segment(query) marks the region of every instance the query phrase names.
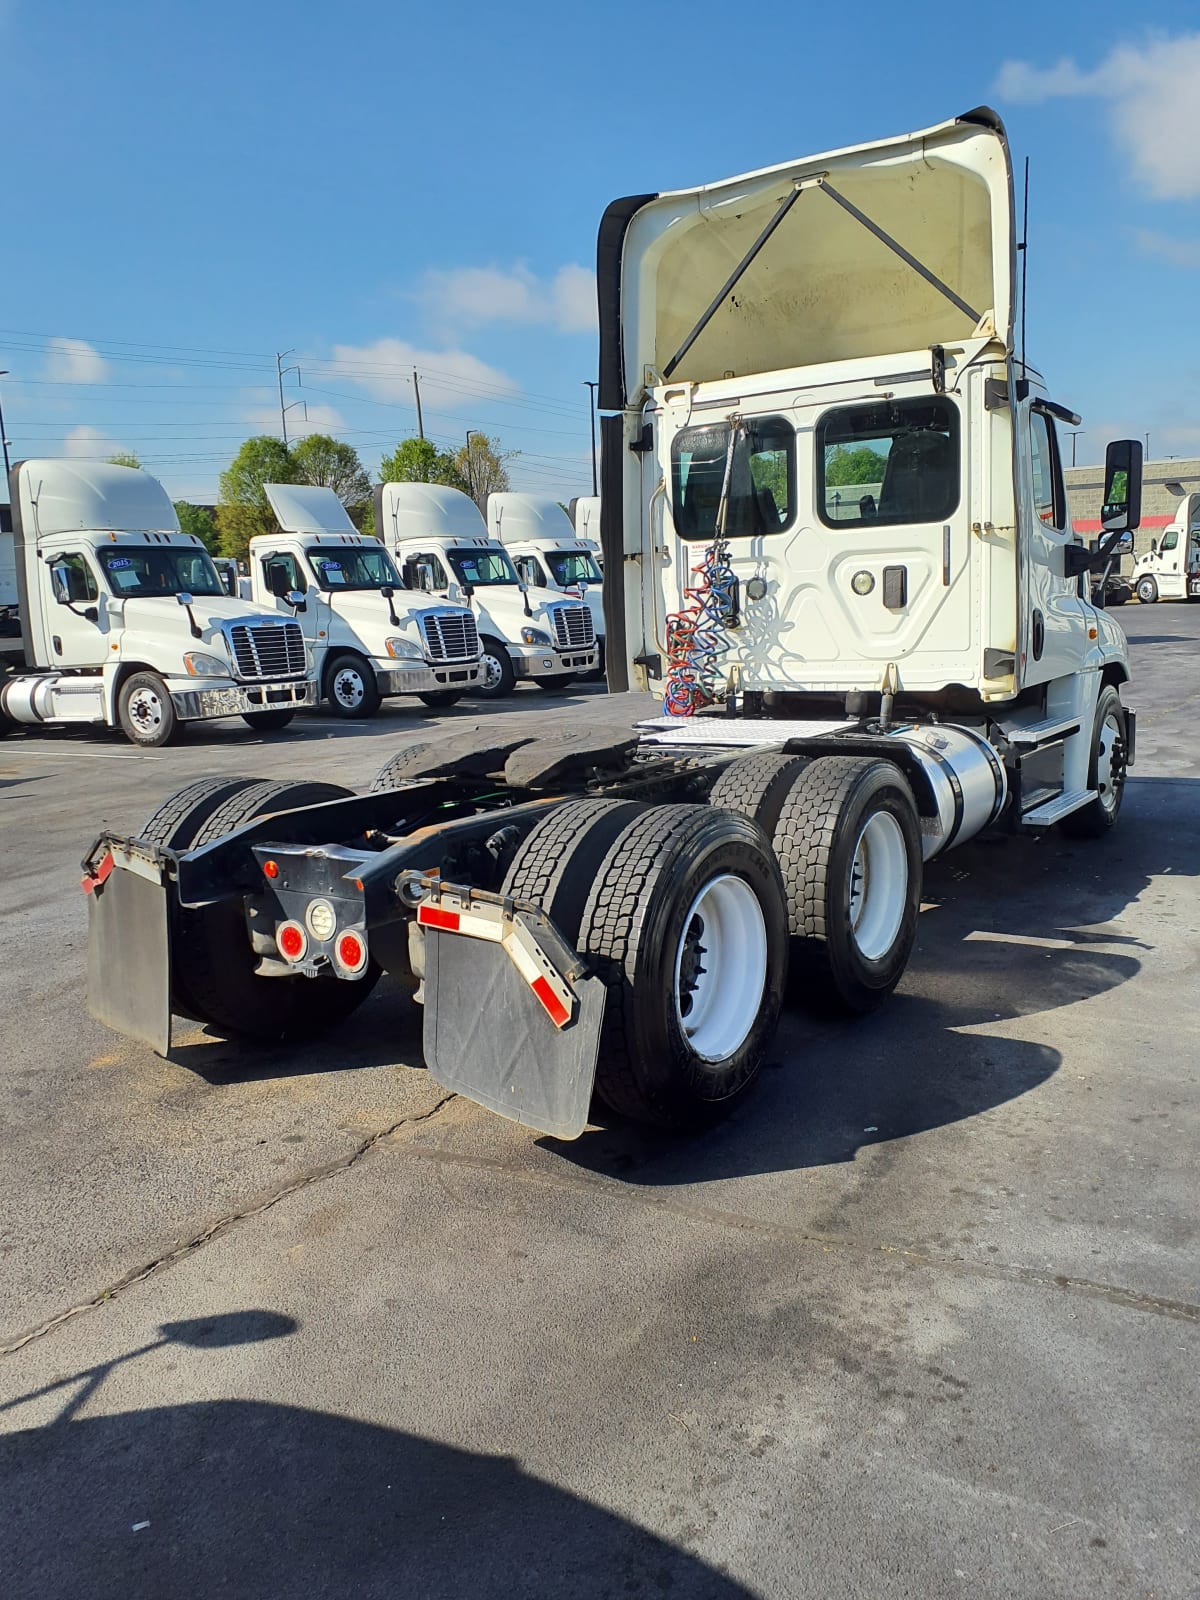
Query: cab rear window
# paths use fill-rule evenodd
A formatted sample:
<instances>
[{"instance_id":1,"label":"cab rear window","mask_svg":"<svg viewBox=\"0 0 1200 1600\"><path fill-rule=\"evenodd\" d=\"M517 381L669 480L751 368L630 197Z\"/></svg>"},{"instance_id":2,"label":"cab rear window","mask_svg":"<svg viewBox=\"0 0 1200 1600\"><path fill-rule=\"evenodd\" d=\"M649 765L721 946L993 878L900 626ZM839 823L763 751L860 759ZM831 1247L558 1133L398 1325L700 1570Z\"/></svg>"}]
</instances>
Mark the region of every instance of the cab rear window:
<instances>
[{"instance_id":1,"label":"cab rear window","mask_svg":"<svg viewBox=\"0 0 1200 1600\"><path fill-rule=\"evenodd\" d=\"M914 398L839 408L825 413L816 426L817 511L823 523L832 528L920 523L943 520L956 509L960 496L960 459L957 407L943 399Z\"/></svg>"},{"instance_id":2,"label":"cab rear window","mask_svg":"<svg viewBox=\"0 0 1200 1600\"><path fill-rule=\"evenodd\" d=\"M719 422L679 431L672 443L672 504L676 533L690 541L710 541L720 531L728 538L763 536L784 531L792 523L795 503L795 431L783 417L767 417L737 423ZM722 529L717 529L723 491L727 495Z\"/></svg>"}]
</instances>

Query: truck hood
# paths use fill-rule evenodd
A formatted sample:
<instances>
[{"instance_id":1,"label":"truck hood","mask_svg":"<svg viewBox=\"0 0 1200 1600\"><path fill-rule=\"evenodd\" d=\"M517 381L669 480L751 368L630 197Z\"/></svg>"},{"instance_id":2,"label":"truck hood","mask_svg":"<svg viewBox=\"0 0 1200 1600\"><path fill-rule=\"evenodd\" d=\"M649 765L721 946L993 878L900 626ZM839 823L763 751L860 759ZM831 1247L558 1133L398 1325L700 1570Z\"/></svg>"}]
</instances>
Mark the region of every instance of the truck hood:
<instances>
[{"instance_id":1,"label":"truck hood","mask_svg":"<svg viewBox=\"0 0 1200 1600\"><path fill-rule=\"evenodd\" d=\"M474 607L478 618L491 616L499 627L511 637L523 626L549 627L551 607L565 603L580 604L574 597L538 587L528 589L528 599L531 615L526 617L521 591L514 585L487 585L476 589L474 595Z\"/></svg>"},{"instance_id":2,"label":"truck hood","mask_svg":"<svg viewBox=\"0 0 1200 1600\"><path fill-rule=\"evenodd\" d=\"M180 650L206 648L225 658L227 654L220 628L224 622L242 622L252 624L269 624L291 620L278 612L266 611L228 597L203 596L194 598L191 609L202 634L201 640L192 637L187 611L172 596L108 597L107 605L110 612L119 611L128 630L143 632L179 645Z\"/></svg>"},{"instance_id":3,"label":"truck hood","mask_svg":"<svg viewBox=\"0 0 1200 1600\"><path fill-rule=\"evenodd\" d=\"M331 593L321 592L321 600L330 602L333 612L358 628L373 630L383 636L394 634L396 630L390 620L387 602L377 591L360 591ZM393 596L392 605L402 627L407 623L416 623L423 613L465 608L450 606L450 602L398 589Z\"/></svg>"},{"instance_id":4,"label":"truck hood","mask_svg":"<svg viewBox=\"0 0 1200 1600\"><path fill-rule=\"evenodd\" d=\"M1011 346L1015 262L1011 168L1006 133L996 113L985 107L916 133L800 159L699 188L616 200L604 214L598 248L601 355L599 406L610 411L637 404L648 387L671 380L683 384L923 349L991 332ZM757 243L760 247L741 276L732 280Z\"/></svg>"}]
</instances>

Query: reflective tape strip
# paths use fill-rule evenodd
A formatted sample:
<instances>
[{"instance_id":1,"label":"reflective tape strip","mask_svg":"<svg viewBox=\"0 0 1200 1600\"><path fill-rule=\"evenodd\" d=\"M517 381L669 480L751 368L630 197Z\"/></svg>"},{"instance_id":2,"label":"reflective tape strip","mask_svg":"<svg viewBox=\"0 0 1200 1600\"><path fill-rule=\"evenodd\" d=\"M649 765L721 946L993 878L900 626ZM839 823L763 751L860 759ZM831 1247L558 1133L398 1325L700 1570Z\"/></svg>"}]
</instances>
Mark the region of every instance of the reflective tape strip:
<instances>
[{"instance_id":1,"label":"reflective tape strip","mask_svg":"<svg viewBox=\"0 0 1200 1600\"><path fill-rule=\"evenodd\" d=\"M418 923L444 931L457 933L493 942L503 942L503 917L498 907L492 916L485 911L460 912L448 911L428 901L418 906L417 917Z\"/></svg>"},{"instance_id":2,"label":"reflective tape strip","mask_svg":"<svg viewBox=\"0 0 1200 1600\"><path fill-rule=\"evenodd\" d=\"M570 1012L555 993L548 979L541 975L531 986L533 991L557 1027L561 1029L570 1019Z\"/></svg>"},{"instance_id":3,"label":"reflective tape strip","mask_svg":"<svg viewBox=\"0 0 1200 1600\"><path fill-rule=\"evenodd\" d=\"M422 926L501 944L503 948L556 1027L561 1028L571 1021L576 1001L573 990L552 965L533 932L518 915L507 925L501 907L475 903L471 911L449 911L429 900L417 907L417 921Z\"/></svg>"}]
</instances>

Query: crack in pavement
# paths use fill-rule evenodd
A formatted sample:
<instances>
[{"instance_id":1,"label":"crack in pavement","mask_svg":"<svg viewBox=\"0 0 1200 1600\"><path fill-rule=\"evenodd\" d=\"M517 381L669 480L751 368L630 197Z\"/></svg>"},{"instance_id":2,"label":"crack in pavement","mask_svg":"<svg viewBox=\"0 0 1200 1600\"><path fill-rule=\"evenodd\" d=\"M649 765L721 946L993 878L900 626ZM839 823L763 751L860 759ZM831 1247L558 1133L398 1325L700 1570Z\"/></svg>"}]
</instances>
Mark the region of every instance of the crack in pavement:
<instances>
[{"instance_id":1,"label":"crack in pavement","mask_svg":"<svg viewBox=\"0 0 1200 1600\"><path fill-rule=\"evenodd\" d=\"M0 1356L11 1355L75 1317L109 1302L119 1294L161 1272L226 1232L238 1223L263 1214L294 1193L351 1169L382 1141L395 1135L406 1127L429 1121L457 1096L447 1092L428 1111L404 1118L366 1138L349 1155L310 1170L274 1190L263 1200L218 1219L191 1238L152 1260L130 1271L92 1297L56 1314L22 1335L0 1346Z\"/></svg>"},{"instance_id":2,"label":"crack in pavement","mask_svg":"<svg viewBox=\"0 0 1200 1600\"><path fill-rule=\"evenodd\" d=\"M813 1231L794 1224L774 1222L620 1186L619 1181L600 1181L572 1173L555 1174L519 1168L500 1158L469 1154L416 1143L405 1146L405 1154L428 1162L504 1172L532 1185L567 1190L627 1194L644 1207L720 1228L869 1255L896 1258L908 1265L938 1270L963 1277L977 1277L1063 1291L1171 1319L1200 1323L1200 1304L1147 1294L1121 1286L1031 1267L936 1254L888 1242L856 1239L849 1235Z\"/></svg>"}]
</instances>

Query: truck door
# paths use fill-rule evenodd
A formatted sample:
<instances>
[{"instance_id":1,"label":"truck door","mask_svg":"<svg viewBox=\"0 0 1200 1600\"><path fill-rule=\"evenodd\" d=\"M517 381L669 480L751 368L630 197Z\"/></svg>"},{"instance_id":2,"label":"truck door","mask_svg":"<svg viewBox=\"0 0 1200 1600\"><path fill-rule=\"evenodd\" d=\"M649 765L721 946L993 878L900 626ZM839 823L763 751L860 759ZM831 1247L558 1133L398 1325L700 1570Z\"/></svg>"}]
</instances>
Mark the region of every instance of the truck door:
<instances>
[{"instance_id":1,"label":"truck door","mask_svg":"<svg viewBox=\"0 0 1200 1600\"><path fill-rule=\"evenodd\" d=\"M527 554L516 558L514 564L522 581L532 587L556 589L560 586L547 576L536 556Z\"/></svg>"},{"instance_id":2,"label":"truck door","mask_svg":"<svg viewBox=\"0 0 1200 1600\"><path fill-rule=\"evenodd\" d=\"M308 644L313 645L325 642L328 620L321 604L320 591L309 582L304 564L296 552L284 549L274 549L261 557L262 588L277 610L291 619L294 610L285 597L295 591L305 594L305 608L296 615Z\"/></svg>"},{"instance_id":3,"label":"truck door","mask_svg":"<svg viewBox=\"0 0 1200 1600\"><path fill-rule=\"evenodd\" d=\"M50 666L73 668L104 666L109 650L106 621L98 578L86 554L80 551L63 550L47 563L41 563L41 601L48 647L47 659ZM124 557L110 556L110 564L117 566Z\"/></svg>"},{"instance_id":4,"label":"truck door","mask_svg":"<svg viewBox=\"0 0 1200 1600\"><path fill-rule=\"evenodd\" d=\"M1158 573L1156 574L1160 595L1163 599L1184 597L1186 593L1186 577L1184 569L1184 546L1181 540L1179 527L1169 527L1164 532L1158 551Z\"/></svg>"},{"instance_id":5,"label":"truck door","mask_svg":"<svg viewBox=\"0 0 1200 1600\"><path fill-rule=\"evenodd\" d=\"M442 563L436 554L431 552L422 552L405 557L402 568L402 575L405 585L410 589L431 594L445 594L449 587L450 579Z\"/></svg>"}]
</instances>

